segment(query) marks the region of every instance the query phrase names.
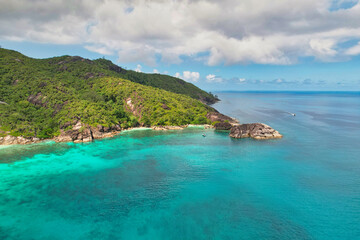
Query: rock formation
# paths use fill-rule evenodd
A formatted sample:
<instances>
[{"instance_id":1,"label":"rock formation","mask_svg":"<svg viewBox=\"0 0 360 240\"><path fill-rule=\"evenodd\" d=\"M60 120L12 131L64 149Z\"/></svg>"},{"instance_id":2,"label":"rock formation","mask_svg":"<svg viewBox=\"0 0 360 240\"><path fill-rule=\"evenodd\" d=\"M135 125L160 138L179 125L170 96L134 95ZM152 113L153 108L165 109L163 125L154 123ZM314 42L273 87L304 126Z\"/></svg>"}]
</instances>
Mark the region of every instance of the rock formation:
<instances>
[{"instance_id":1,"label":"rock formation","mask_svg":"<svg viewBox=\"0 0 360 240\"><path fill-rule=\"evenodd\" d=\"M253 123L249 124L242 124L233 126L230 130L230 132L229 136L233 138L245 138L250 137L256 139L264 139L281 138L282 136L279 132L267 125L262 123Z\"/></svg>"},{"instance_id":2,"label":"rock formation","mask_svg":"<svg viewBox=\"0 0 360 240\"><path fill-rule=\"evenodd\" d=\"M206 118L210 120L212 122L227 122L231 124L231 125L240 123L235 119L215 111L213 112L209 112L206 116Z\"/></svg>"},{"instance_id":3,"label":"rock formation","mask_svg":"<svg viewBox=\"0 0 360 240\"><path fill-rule=\"evenodd\" d=\"M16 137L14 136L8 135L4 137L0 137L0 145L6 145L21 144L25 144L36 143L42 141L38 138L25 138L21 136Z\"/></svg>"},{"instance_id":4,"label":"rock formation","mask_svg":"<svg viewBox=\"0 0 360 240\"><path fill-rule=\"evenodd\" d=\"M231 129L233 125L228 122L219 122L214 124L214 128L217 130L229 130Z\"/></svg>"},{"instance_id":5,"label":"rock formation","mask_svg":"<svg viewBox=\"0 0 360 240\"><path fill-rule=\"evenodd\" d=\"M162 104L162 108L166 110L170 110L172 109L165 104Z\"/></svg>"},{"instance_id":6,"label":"rock formation","mask_svg":"<svg viewBox=\"0 0 360 240\"><path fill-rule=\"evenodd\" d=\"M94 140L95 139L99 139L113 136L120 132L121 128L119 125L115 125L110 127L105 127L101 125L96 126L98 127L94 127L81 123L79 120L72 128L72 129L66 131L64 130L60 130L60 135L53 139L57 142L65 142L72 141L76 143L81 142L90 142Z\"/></svg>"},{"instance_id":7,"label":"rock formation","mask_svg":"<svg viewBox=\"0 0 360 240\"><path fill-rule=\"evenodd\" d=\"M213 121L218 121L213 125L203 125L205 129L214 127L217 130L230 130L229 136L233 138L243 138L250 137L256 139L264 139L281 138L282 136L280 133L269 126L261 123L239 124L237 120L216 112L212 112L206 116ZM76 143L83 142L90 142L94 140L114 136L122 130L119 124L107 127L100 125L95 127L82 123L79 119L64 123L61 127L60 134L52 139L57 142L69 142L71 141ZM14 136L8 135L4 137L0 137L0 145L27 144L40 142L44 140L33 137L26 138L21 136L16 137ZM183 126L153 126L152 130L180 130L193 125L185 125Z\"/></svg>"}]
</instances>

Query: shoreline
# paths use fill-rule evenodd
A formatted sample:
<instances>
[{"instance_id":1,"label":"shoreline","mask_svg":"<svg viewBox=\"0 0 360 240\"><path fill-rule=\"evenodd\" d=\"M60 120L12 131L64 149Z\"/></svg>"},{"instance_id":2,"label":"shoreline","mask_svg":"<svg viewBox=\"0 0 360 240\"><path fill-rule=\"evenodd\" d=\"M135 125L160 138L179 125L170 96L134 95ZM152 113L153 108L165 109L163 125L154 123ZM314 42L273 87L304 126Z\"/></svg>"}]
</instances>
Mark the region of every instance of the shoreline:
<instances>
[{"instance_id":1,"label":"shoreline","mask_svg":"<svg viewBox=\"0 0 360 240\"><path fill-rule=\"evenodd\" d=\"M280 138L284 137L279 132L267 125L262 123L254 123L240 124L237 119L224 115L216 111L217 112L210 112L205 116L211 121L213 125L207 124L190 124L178 126L162 126L140 127L134 127L125 129L121 129L119 125L110 128L99 125L95 127L84 124L79 121L69 130L60 129L60 135L47 139L40 139L35 137L27 138L20 136L17 137L9 135L0 138L0 146L22 145L26 145L48 141L55 142L65 142L82 143L91 142L95 140L113 137L123 132L131 131L152 130L157 131L180 130L187 128L197 128L221 130L229 131L229 137L237 139L245 138L249 137L258 140Z\"/></svg>"},{"instance_id":2,"label":"shoreline","mask_svg":"<svg viewBox=\"0 0 360 240\"><path fill-rule=\"evenodd\" d=\"M61 142L65 142L82 143L91 142L95 140L100 139L110 138L118 135L124 132L137 131L148 130L161 131L178 130L182 130L186 128L194 128L213 129L214 127L208 124L199 124L201 125L187 124L189 125L175 126L162 126L140 127L133 127L118 131L113 131L107 132L102 135L95 138L90 139L78 140L71 140L67 138L65 140L60 138L58 136L51 138L47 139L31 138L25 138L21 136L16 137L14 136L8 135L4 137L0 137L0 150L6 148L10 146L19 145L27 145L39 143L43 143L48 141L57 143Z\"/></svg>"}]
</instances>

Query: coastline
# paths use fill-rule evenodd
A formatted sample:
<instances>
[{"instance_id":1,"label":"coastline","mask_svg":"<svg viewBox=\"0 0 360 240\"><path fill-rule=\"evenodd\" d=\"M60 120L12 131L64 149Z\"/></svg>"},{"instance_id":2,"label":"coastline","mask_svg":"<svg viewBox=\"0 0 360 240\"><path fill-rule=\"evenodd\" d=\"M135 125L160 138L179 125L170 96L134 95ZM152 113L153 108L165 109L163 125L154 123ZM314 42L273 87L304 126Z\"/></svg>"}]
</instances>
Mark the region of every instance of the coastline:
<instances>
[{"instance_id":1,"label":"coastline","mask_svg":"<svg viewBox=\"0 0 360 240\"><path fill-rule=\"evenodd\" d=\"M330 97L325 106L321 94L311 101L306 97L288 96L284 94L278 99L264 95L253 105L247 104L253 100L240 95L234 102L225 104L218 108L231 116L232 110L226 106L233 107L235 116L243 123L257 119L284 133L284 138L269 141L228 138L228 131L218 132L213 129L192 129L161 131L142 129L125 130L115 137L95 141L89 144L44 142L39 144L0 146L0 170L2 174L3 224L17 222L12 231L4 232L10 236L26 238L32 234L29 229L35 229L34 235L45 234L63 234L66 225L66 238L77 238L78 229L85 239L91 230L98 236L121 237L130 231L137 234L139 229L144 229L144 224L149 223L150 228L138 238L152 238L154 234L176 236L178 227L196 229L188 238L196 238L200 228L207 230L211 226L210 238L225 235L235 239L240 235L256 238L260 235L271 238L317 238L325 239L330 237L356 239L357 215L353 208L360 209L357 198L360 192L358 183L360 172L358 171L360 150L357 146L360 128L356 118L360 112L352 112L353 106L360 103L359 97ZM336 102L348 103L341 120L343 124L333 121L328 123L328 114L316 119L299 111L336 113ZM250 111L256 108L273 109L277 102L276 109L291 109L298 114L295 118L274 111L270 120L265 120L263 111ZM180 216L175 223L176 227L169 227L170 216ZM188 221L202 217L215 224L221 222L220 226L209 225L209 221ZM119 220L125 223L125 228L119 228ZM74 224L74 217L80 217L79 224ZM234 97L230 95L223 97L225 101ZM234 210L246 214L234 215ZM99 224L105 227L99 232ZM53 228L61 223L62 228ZM282 230L276 231L278 225ZM202 137L203 132L208 136Z\"/></svg>"},{"instance_id":2,"label":"coastline","mask_svg":"<svg viewBox=\"0 0 360 240\"><path fill-rule=\"evenodd\" d=\"M178 130L182 130L186 128L202 128L206 129L215 128L211 125L207 124L201 124L197 125L191 124L186 125L178 126L162 126L140 127L136 127L128 128L123 130L115 131L110 131L96 137L86 138L82 140L73 140L69 138L62 138L59 136L52 138L45 139L35 138L25 138L21 136L16 137L14 136L8 135L4 137L0 137L0 150L9 146L18 145L26 145L38 143L51 142L56 142L54 143L63 142L67 142L80 143L91 142L94 140L99 139L110 138L119 135L120 133L132 131L150 130L159 131Z\"/></svg>"},{"instance_id":3,"label":"coastline","mask_svg":"<svg viewBox=\"0 0 360 240\"><path fill-rule=\"evenodd\" d=\"M59 135L55 137L47 139L40 139L35 137L25 138L22 136L15 137L15 136L8 135L4 137L0 137L0 146L21 145L25 145L44 142L46 141L59 142L65 142L82 143L91 142L97 139L110 138L126 131L153 130L157 131L180 130L187 128L202 128L206 129L213 128L216 130L222 130L229 131L229 137L237 139L246 138L252 138L258 140L276 139L284 137L279 132L267 125L262 123L252 123L240 124L238 120L220 113L216 111L217 112L209 112L206 116L212 123L214 125L204 124L198 124L200 125L191 124L176 126L162 126L140 127L134 127L125 129L121 129L119 125L111 127L106 127L99 125L96 127L90 126L79 121L69 130L65 130L61 129Z\"/></svg>"}]
</instances>

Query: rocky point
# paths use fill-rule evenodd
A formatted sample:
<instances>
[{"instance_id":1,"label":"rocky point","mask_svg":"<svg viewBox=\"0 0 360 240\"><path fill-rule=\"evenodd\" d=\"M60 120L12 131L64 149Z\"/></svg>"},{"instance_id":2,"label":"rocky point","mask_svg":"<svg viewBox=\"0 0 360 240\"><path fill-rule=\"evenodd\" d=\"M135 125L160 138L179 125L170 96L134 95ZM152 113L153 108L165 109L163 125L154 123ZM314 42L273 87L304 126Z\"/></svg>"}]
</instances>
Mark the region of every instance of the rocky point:
<instances>
[{"instance_id":1,"label":"rocky point","mask_svg":"<svg viewBox=\"0 0 360 240\"><path fill-rule=\"evenodd\" d=\"M279 132L267 125L262 123L252 123L248 124L241 124L233 126L230 130L230 132L229 136L233 138L245 138L250 137L256 139L265 139L282 138L282 136Z\"/></svg>"}]
</instances>

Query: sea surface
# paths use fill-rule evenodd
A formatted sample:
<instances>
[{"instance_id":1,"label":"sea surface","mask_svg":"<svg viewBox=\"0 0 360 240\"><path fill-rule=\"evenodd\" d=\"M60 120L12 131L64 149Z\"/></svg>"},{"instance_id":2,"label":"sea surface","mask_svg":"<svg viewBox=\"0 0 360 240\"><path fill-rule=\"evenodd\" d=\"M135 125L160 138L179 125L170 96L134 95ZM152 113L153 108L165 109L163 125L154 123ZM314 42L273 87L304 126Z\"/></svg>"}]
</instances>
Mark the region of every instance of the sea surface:
<instances>
[{"instance_id":1,"label":"sea surface","mask_svg":"<svg viewBox=\"0 0 360 240\"><path fill-rule=\"evenodd\" d=\"M223 100L213 106L220 111L238 119L243 123L260 122L267 123L285 136L281 139L271 140L231 139L226 132L194 128L176 131L161 131L143 130L122 132L118 137L81 144L51 142L24 146L0 147L0 240L113 239L287 239L291 240L302 239L360 239L360 93L276 92L222 92L217 95ZM295 117L287 112L296 113Z\"/></svg>"}]
</instances>

